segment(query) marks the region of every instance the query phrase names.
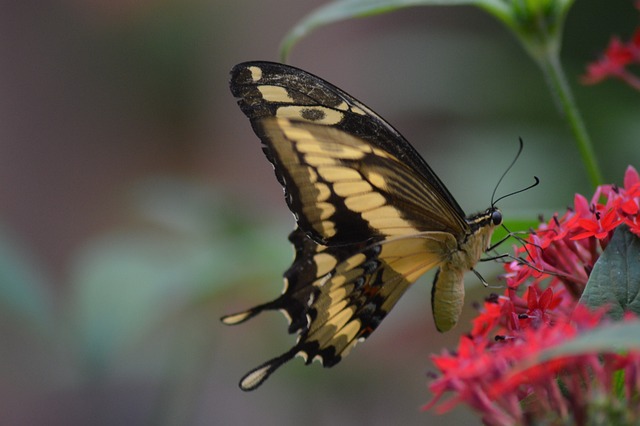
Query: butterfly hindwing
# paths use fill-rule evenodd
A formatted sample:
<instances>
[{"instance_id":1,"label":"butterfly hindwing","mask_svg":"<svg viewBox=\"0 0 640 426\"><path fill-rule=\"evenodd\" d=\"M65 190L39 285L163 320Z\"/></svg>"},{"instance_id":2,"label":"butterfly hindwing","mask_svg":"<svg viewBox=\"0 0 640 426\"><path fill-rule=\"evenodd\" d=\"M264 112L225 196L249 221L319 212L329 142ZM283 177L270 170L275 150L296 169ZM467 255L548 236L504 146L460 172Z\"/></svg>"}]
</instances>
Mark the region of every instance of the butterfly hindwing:
<instances>
[{"instance_id":1,"label":"butterfly hindwing","mask_svg":"<svg viewBox=\"0 0 640 426\"><path fill-rule=\"evenodd\" d=\"M284 274L285 287L280 297L274 300L254 307L248 310L238 313L224 316L222 320L225 324L232 325L241 323L266 310L280 310L285 316L289 324L289 333L301 332L307 325L307 314L311 300L315 299L318 290L313 284L333 270L338 264L346 259L353 253L365 248L368 242L358 243L346 246L338 246L330 247L319 245L309 238L300 228L296 228L289 236L289 241L293 244L295 251L294 261Z\"/></svg>"},{"instance_id":2,"label":"butterfly hindwing","mask_svg":"<svg viewBox=\"0 0 640 426\"><path fill-rule=\"evenodd\" d=\"M312 282L294 282L294 274L288 278L289 286L283 296L292 289L309 295L308 305L303 317L295 316L292 325L304 317L304 326L300 327L298 340L295 346L283 354L266 362L248 373L239 383L243 390L251 390L257 387L277 368L297 355L302 357L307 364L317 359L325 367L333 366L349 353L356 343L365 339L373 332L405 291L418 277L442 262L443 254L455 250L457 243L451 234L442 232L428 232L412 236L390 239L364 246L350 247L351 255L341 259L333 256L331 248L316 254L326 256L320 263L327 265L336 264L333 268L322 275L323 270L317 269L318 273Z\"/></svg>"}]
</instances>

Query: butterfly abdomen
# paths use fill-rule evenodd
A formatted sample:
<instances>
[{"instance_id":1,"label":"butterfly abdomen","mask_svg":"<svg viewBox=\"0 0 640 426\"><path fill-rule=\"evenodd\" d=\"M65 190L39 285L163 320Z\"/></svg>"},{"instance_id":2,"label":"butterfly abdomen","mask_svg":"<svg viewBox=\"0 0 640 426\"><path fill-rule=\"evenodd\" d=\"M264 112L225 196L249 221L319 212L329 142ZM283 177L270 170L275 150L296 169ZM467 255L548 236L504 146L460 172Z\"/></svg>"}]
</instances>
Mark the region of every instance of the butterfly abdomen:
<instances>
[{"instance_id":1,"label":"butterfly abdomen","mask_svg":"<svg viewBox=\"0 0 640 426\"><path fill-rule=\"evenodd\" d=\"M464 302L464 296L465 292L463 279L465 271L450 264L444 264L437 272L434 279L431 302L434 320L437 330L441 332L446 332L455 326L461 313Z\"/></svg>"},{"instance_id":2,"label":"butterfly abdomen","mask_svg":"<svg viewBox=\"0 0 640 426\"><path fill-rule=\"evenodd\" d=\"M442 332L448 331L455 326L461 313L464 301L464 274L473 269L489 246L494 229L503 222L501 212L496 208L492 207L484 212L465 219L469 225L470 232L460 244L457 250L453 251L446 261L442 263L434 279L432 291L432 307L435 324L437 329Z\"/></svg>"}]
</instances>

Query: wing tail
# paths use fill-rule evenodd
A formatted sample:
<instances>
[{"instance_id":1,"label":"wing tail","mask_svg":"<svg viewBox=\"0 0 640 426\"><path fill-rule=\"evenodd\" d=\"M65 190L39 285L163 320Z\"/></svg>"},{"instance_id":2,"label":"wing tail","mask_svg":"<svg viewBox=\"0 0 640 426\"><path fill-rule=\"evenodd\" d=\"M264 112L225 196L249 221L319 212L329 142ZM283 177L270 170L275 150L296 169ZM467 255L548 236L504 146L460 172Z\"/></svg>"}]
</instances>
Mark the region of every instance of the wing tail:
<instances>
[{"instance_id":1,"label":"wing tail","mask_svg":"<svg viewBox=\"0 0 640 426\"><path fill-rule=\"evenodd\" d=\"M264 383L271 374L284 364L294 358L298 351L298 347L295 346L285 353L266 362L253 369L243 376L239 383L240 389L244 391L250 391L254 390Z\"/></svg>"},{"instance_id":2,"label":"wing tail","mask_svg":"<svg viewBox=\"0 0 640 426\"><path fill-rule=\"evenodd\" d=\"M227 325L235 325L240 324L254 317L260 313L267 310L273 310L278 309L278 303L279 299L256 306L241 312L236 313L223 316L220 318L221 322Z\"/></svg>"}]
</instances>

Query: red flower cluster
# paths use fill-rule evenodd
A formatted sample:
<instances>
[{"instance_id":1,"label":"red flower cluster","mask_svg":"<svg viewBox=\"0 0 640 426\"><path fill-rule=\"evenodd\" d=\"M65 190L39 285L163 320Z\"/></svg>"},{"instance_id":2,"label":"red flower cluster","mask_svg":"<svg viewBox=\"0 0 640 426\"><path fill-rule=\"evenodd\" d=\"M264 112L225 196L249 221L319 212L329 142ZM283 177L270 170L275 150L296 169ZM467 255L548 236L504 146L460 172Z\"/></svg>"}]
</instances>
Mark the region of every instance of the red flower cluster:
<instances>
[{"instance_id":1,"label":"red flower cluster","mask_svg":"<svg viewBox=\"0 0 640 426\"><path fill-rule=\"evenodd\" d=\"M527 255L527 263L513 262L507 266L507 283L510 288L516 288L530 278L534 277L534 283L538 284L552 275L551 287L556 288L558 280L569 293L577 299L581 295L592 268L601 253L606 247L616 227L623 223L629 226L630 231L640 237L640 221L638 217L640 212L640 176L634 168L629 166L625 172L623 188L613 185L603 185L598 187L590 201L580 194L574 196L574 208L568 211L559 219L556 215L547 223L543 223L530 237L529 244L516 249L516 256Z\"/></svg>"},{"instance_id":2,"label":"red flower cluster","mask_svg":"<svg viewBox=\"0 0 640 426\"><path fill-rule=\"evenodd\" d=\"M584 424L587 417L593 414L593 401L598 400L600 404L625 405L619 398L627 398L626 404L635 407L625 414L640 422L640 353L630 352L623 355L612 353L601 354L588 352L544 361L540 360L541 352L557 347L601 326L608 321L605 308L594 312L577 303L596 261L609 242L616 227L625 223L635 235L640 236L640 175L630 166L625 173L623 188L612 185L599 186L590 201L580 195L575 196L575 206L560 218L556 216L533 232L525 246L516 250L516 257L525 256L525 260L506 264L507 287L503 296L494 295L486 300L480 314L474 321L471 333L461 338L457 352L446 352L432 357L439 374L429 386L435 397L425 408L437 407L440 412L449 410L459 403L465 403L481 413L484 423L490 425L507 425L543 422L551 416L569 423ZM627 382L624 395L610 391L615 371L620 371ZM453 394L449 400L441 402L446 393ZM627 320L636 321L635 317L628 316ZM526 397L526 405L521 404Z\"/></svg>"},{"instance_id":3,"label":"red flower cluster","mask_svg":"<svg viewBox=\"0 0 640 426\"><path fill-rule=\"evenodd\" d=\"M622 42L619 38L613 37L601 58L597 61L587 65L587 72L582 79L583 83L588 84L594 84L610 77L617 78L622 80L634 88L640 91L640 78L628 70L628 67L633 64L640 64L640 28L635 31L630 41L626 42ZM640 9L640 2L636 2L636 6Z\"/></svg>"}]
</instances>

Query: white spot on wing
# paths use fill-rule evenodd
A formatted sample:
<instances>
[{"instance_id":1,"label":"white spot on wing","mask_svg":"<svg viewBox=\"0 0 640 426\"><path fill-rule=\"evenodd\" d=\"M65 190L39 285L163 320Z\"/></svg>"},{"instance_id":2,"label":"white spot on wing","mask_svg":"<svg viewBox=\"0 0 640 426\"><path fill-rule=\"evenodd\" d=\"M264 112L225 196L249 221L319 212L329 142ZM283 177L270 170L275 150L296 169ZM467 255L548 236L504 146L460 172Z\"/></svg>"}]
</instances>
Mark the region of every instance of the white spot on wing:
<instances>
[{"instance_id":1,"label":"white spot on wing","mask_svg":"<svg viewBox=\"0 0 640 426\"><path fill-rule=\"evenodd\" d=\"M247 69L250 71L252 80L253 82L257 82L261 80L262 76L262 69L256 66L251 66Z\"/></svg>"},{"instance_id":2,"label":"white spot on wing","mask_svg":"<svg viewBox=\"0 0 640 426\"><path fill-rule=\"evenodd\" d=\"M250 310L241 313L229 315L222 318L222 322L225 324L230 325L234 325L242 322L247 319L246 318L250 316L252 312Z\"/></svg>"},{"instance_id":3,"label":"white spot on wing","mask_svg":"<svg viewBox=\"0 0 640 426\"><path fill-rule=\"evenodd\" d=\"M270 102L281 103L287 103L294 102L285 88L278 86L267 85L263 85L257 87L261 94L263 99Z\"/></svg>"},{"instance_id":4,"label":"white spot on wing","mask_svg":"<svg viewBox=\"0 0 640 426\"><path fill-rule=\"evenodd\" d=\"M243 378L240 383L240 387L244 390L249 390L253 389L259 385L266 378L270 372L273 365L269 364L265 366L257 369L253 371Z\"/></svg>"}]
</instances>

